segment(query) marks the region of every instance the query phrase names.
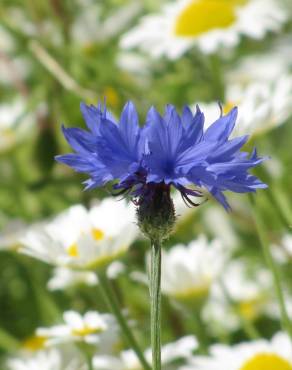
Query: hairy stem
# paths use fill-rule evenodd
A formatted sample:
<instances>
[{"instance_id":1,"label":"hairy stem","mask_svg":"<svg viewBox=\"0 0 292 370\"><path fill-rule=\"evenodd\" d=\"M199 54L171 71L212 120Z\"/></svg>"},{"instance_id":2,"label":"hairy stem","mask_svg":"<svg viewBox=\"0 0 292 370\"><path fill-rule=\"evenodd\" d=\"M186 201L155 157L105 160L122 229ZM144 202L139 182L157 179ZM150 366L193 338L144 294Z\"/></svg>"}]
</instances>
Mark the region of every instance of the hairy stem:
<instances>
[{"instance_id":1,"label":"hairy stem","mask_svg":"<svg viewBox=\"0 0 292 370\"><path fill-rule=\"evenodd\" d=\"M161 370L161 243L158 239L158 241L152 241L151 252L151 259L150 282L150 287L151 309L151 335L152 357L152 362L153 370Z\"/></svg>"}]
</instances>

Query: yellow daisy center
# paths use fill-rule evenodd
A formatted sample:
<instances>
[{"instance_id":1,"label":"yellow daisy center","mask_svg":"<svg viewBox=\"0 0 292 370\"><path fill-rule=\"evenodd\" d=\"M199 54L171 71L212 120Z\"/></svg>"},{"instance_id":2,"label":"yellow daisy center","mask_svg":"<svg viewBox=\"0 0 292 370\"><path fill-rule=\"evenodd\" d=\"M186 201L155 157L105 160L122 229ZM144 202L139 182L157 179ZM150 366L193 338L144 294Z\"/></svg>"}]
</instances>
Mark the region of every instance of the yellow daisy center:
<instances>
[{"instance_id":1,"label":"yellow daisy center","mask_svg":"<svg viewBox=\"0 0 292 370\"><path fill-rule=\"evenodd\" d=\"M233 108L239 104L239 102L236 103L232 101L228 101L227 103L223 105L223 112L224 114L228 114Z\"/></svg>"},{"instance_id":2,"label":"yellow daisy center","mask_svg":"<svg viewBox=\"0 0 292 370\"><path fill-rule=\"evenodd\" d=\"M27 350L32 351L36 351L44 348L47 340L47 338L43 336L33 336L28 338L23 342L22 347Z\"/></svg>"},{"instance_id":3,"label":"yellow daisy center","mask_svg":"<svg viewBox=\"0 0 292 370\"><path fill-rule=\"evenodd\" d=\"M237 17L236 12L236 7L246 4L249 0L193 0L183 9L176 19L174 31L175 35L186 37L193 37L217 29L228 28L235 22Z\"/></svg>"},{"instance_id":4,"label":"yellow daisy center","mask_svg":"<svg viewBox=\"0 0 292 370\"><path fill-rule=\"evenodd\" d=\"M266 302L266 298L263 296L259 296L259 297L252 299L239 302L237 306L237 309L240 315L242 316L247 320L252 321L256 320Z\"/></svg>"},{"instance_id":5,"label":"yellow daisy center","mask_svg":"<svg viewBox=\"0 0 292 370\"><path fill-rule=\"evenodd\" d=\"M107 97L107 101L109 105L115 108L118 107L119 103L120 103L120 99L118 94L116 90L112 87L110 86L106 86L108 87L105 87L102 95Z\"/></svg>"},{"instance_id":6,"label":"yellow daisy center","mask_svg":"<svg viewBox=\"0 0 292 370\"><path fill-rule=\"evenodd\" d=\"M71 244L67 251L69 256L72 257L79 257L79 253L77 243L73 243L72 246Z\"/></svg>"},{"instance_id":7,"label":"yellow daisy center","mask_svg":"<svg viewBox=\"0 0 292 370\"><path fill-rule=\"evenodd\" d=\"M94 227L91 231L93 238L97 241L99 241L103 239L104 237L104 233L101 229L95 228Z\"/></svg>"},{"instance_id":8,"label":"yellow daisy center","mask_svg":"<svg viewBox=\"0 0 292 370\"><path fill-rule=\"evenodd\" d=\"M209 281L208 283L203 284L200 286L190 288L183 291L178 292L174 294L174 298L178 299L176 300L186 301L196 299L194 300L199 300L204 298L208 296L210 285Z\"/></svg>"},{"instance_id":9,"label":"yellow daisy center","mask_svg":"<svg viewBox=\"0 0 292 370\"><path fill-rule=\"evenodd\" d=\"M76 336L86 336L88 335L97 333L102 332L102 329L97 328L93 328L85 326L84 328L78 329L74 329L72 330L72 334Z\"/></svg>"},{"instance_id":10,"label":"yellow daisy center","mask_svg":"<svg viewBox=\"0 0 292 370\"><path fill-rule=\"evenodd\" d=\"M247 361L240 369L241 370L292 370L292 365L285 359L281 357L276 354L264 353L259 353Z\"/></svg>"}]
</instances>

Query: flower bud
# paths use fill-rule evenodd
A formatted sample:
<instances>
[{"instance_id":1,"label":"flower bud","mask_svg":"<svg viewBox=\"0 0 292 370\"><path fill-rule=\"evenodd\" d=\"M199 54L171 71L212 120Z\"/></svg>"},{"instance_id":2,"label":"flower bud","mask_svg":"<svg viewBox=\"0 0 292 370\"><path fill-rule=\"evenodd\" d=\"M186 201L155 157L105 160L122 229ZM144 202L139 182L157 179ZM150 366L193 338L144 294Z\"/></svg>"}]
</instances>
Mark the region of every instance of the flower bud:
<instances>
[{"instance_id":1,"label":"flower bud","mask_svg":"<svg viewBox=\"0 0 292 370\"><path fill-rule=\"evenodd\" d=\"M150 196L145 196L139 201L139 205L137 211L138 225L143 233L150 239L153 241L162 241L168 238L172 230L176 220L174 207L173 202L170 196L170 186L163 184L155 184L153 191Z\"/></svg>"}]
</instances>

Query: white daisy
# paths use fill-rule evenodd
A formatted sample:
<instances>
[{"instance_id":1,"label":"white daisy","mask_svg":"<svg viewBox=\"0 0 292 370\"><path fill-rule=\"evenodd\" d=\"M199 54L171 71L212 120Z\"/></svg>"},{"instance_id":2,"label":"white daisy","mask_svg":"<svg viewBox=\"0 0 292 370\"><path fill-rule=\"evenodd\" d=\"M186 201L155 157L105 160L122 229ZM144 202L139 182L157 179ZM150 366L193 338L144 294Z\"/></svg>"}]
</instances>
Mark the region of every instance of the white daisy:
<instances>
[{"instance_id":1,"label":"white daisy","mask_svg":"<svg viewBox=\"0 0 292 370\"><path fill-rule=\"evenodd\" d=\"M86 370L86 366L84 364L84 359L83 361L77 356L76 351L70 351L70 356L69 353L64 353L59 349L53 348L55 349L51 349L31 354L27 354L19 357L12 358L7 361L8 370L73 370Z\"/></svg>"},{"instance_id":2,"label":"white daisy","mask_svg":"<svg viewBox=\"0 0 292 370\"><path fill-rule=\"evenodd\" d=\"M292 54L291 33L286 36L282 36L276 39L276 40L267 51L254 54L241 58L239 64L227 73L227 81L230 85L231 82L245 86L254 81L262 81L260 82L269 81L274 82L282 76L291 72L292 64L292 60L291 58Z\"/></svg>"},{"instance_id":3,"label":"white daisy","mask_svg":"<svg viewBox=\"0 0 292 370\"><path fill-rule=\"evenodd\" d=\"M10 149L10 148L27 137L34 122L34 117L26 112L26 106L24 100L19 98L12 103L0 104L0 152Z\"/></svg>"},{"instance_id":4,"label":"white daisy","mask_svg":"<svg viewBox=\"0 0 292 370\"><path fill-rule=\"evenodd\" d=\"M122 351L120 355L116 357L112 356L106 356L98 355L94 357L93 362L95 370L142 370L141 365L134 351L130 350ZM192 352L197 348L197 341L195 337L191 336L186 336L172 343L167 344L162 346L161 351L161 356L162 368L170 370L169 366L174 360L181 359L186 359L192 356ZM151 353L151 349L147 349L144 354L148 362L151 363L152 356Z\"/></svg>"},{"instance_id":5,"label":"white daisy","mask_svg":"<svg viewBox=\"0 0 292 370\"><path fill-rule=\"evenodd\" d=\"M64 267L58 267L53 270L53 276L49 280L47 284L48 289L51 291L59 290L63 290L74 286L81 285L86 285L93 286L98 283L98 278L94 272L86 271L80 271L72 270L68 268Z\"/></svg>"},{"instance_id":6,"label":"white daisy","mask_svg":"<svg viewBox=\"0 0 292 370\"><path fill-rule=\"evenodd\" d=\"M226 95L226 99L223 107L226 112L232 107L237 105L239 108L238 118L233 135L235 136L248 134L253 135L263 133L277 127L286 122L288 118L292 116L292 75L287 74L278 77L275 81L253 81L246 85L235 83L227 84ZM220 113L219 107L217 103L203 104L198 104L206 116L206 127L217 119Z\"/></svg>"},{"instance_id":7,"label":"white daisy","mask_svg":"<svg viewBox=\"0 0 292 370\"><path fill-rule=\"evenodd\" d=\"M289 40L282 38L267 52L243 58L238 66L227 72L225 77L226 97L223 103L223 107L225 111L235 105L239 105L239 115L235 129L234 135L249 134L257 134L262 133L279 126L287 121L292 115L292 56L291 35ZM199 104L206 116L206 125L211 124L213 120L218 118L219 111L218 104L213 103L209 104Z\"/></svg>"},{"instance_id":8,"label":"white daisy","mask_svg":"<svg viewBox=\"0 0 292 370\"><path fill-rule=\"evenodd\" d=\"M118 68L141 77L145 77L145 75L149 75L150 69L148 61L140 54L136 52L130 51L120 51L117 56L116 63ZM144 85L148 83L147 78L145 81L145 78L140 78L142 79L138 81Z\"/></svg>"},{"instance_id":9,"label":"white daisy","mask_svg":"<svg viewBox=\"0 0 292 370\"><path fill-rule=\"evenodd\" d=\"M52 291L57 290L62 290L78 285L86 285L93 286L98 284L98 279L97 275L93 272L89 271L79 271L73 270L69 268L63 267L58 267L53 270L53 275L47 283L48 289ZM125 270L125 265L119 261L113 261L107 268L106 273L109 279L114 279Z\"/></svg>"},{"instance_id":10,"label":"white daisy","mask_svg":"<svg viewBox=\"0 0 292 370\"><path fill-rule=\"evenodd\" d=\"M213 345L210 350L210 356L193 357L190 361L189 365L181 367L181 370L264 370L292 370L292 345L291 341L286 333L277 333L270 341L263 339L247 342L232 346L222 345Z\"/></svg>"},{"instance_id":11,"label":"white daisy","mask_svg":"<svg viewBox=\"0 0 292 370\"><path fill-rule=\"evenodd\" d=\"M220 281L213 285L210 297L203 310L203 319L209 324L213 331L229 330L230 331L238 329L241 324L240 316L246 320L250 321L254 321L264 313L267 313L268 303L272 301L271 291L272 287L272 277L269 271L264 269L249 269L246 263L241 260L235 260L225 267ZM228 320L225 319L228 314Z\"/></svg>"},{"instance_id":12,"label":"white daisy","mask_svg":"<svg viewBox=\"0 0 292 370\"><path fill-rule=\"evenodd\" d=\"M177 299L190 299L206 297L212 284L222 270L225 258L221 244L217 239L209 243L205 236L201 234L198 239L193 241L188 245L176 245L167 251L163 251L162 258L161 288L163 293Z\"/></svg>"},{"instance_id":13,"label":"white daisy","mask_svg":"<svg viewBox=\"0 0 292 370\"><path fill-rule=\"evenodd\" d=\"M177 59L195 44L203 53L213 53L225 47L230 48L238 44L242 35L257 39L262 39L268 31L278 31L287 18L285 11L281 5L280 1L274 0L180 0L168 4L163 7L160 14L147 15L140 20L140 24L132 30L125 34L121 41L121 47L126 48L138 47L152 56L157 57L164 55L171 59Z\"/></svg>"},{"instance_id":14,"label":"white daisy","mask_svg":"<svg viewBox=\"0 0 292 370\"><path fill-rule=\"evenodd\" d=\"M51 221L35 225L34 224L20 240L22 247L18 250L33 257L54 265L79 269L94 269L98 267L107 265L126 251L137 236L138 229L134 223L135 217L135 211L133 206L125 201L118 202L109 198L102 201L88 210L84 206L80 205L73 206L59 215Z\"/></svg>"},{"instance_id":15,"label":"white daisy","mask_svg":"<svg viewBox=\"0 0 292 370\"><path fill-rule=\"evenodd\" d=\"M75 43L80 44L85 48L89 48L96 43L105 41L119 34L132 20L141 10L141 4L134 1L124 5L107 17L106 21L102 21L102 14L103 10L102 4L91 0L78 0L77 5L78 10L77 15L74 20L70 31Z\"/></svg>"},{"instance_id":16,"label":"white daisy","mask_svg":"<svg viewBox=\"0 0 292 370\"><path fill-rule=\"evenodd\" d=\"M67 311L63 313L64 324L53 326L49 328L37 328L36 334L38 337L44 339L45 346L55 345L61 343L80 341L90 344L98 344L104 340L105 335L109 332L113 333L116 329L115 325L115 321L112 315L108 314L103 314L93 311L89 311L82 316L78 313L74 311Z\"/></svg>"}]
</instances>

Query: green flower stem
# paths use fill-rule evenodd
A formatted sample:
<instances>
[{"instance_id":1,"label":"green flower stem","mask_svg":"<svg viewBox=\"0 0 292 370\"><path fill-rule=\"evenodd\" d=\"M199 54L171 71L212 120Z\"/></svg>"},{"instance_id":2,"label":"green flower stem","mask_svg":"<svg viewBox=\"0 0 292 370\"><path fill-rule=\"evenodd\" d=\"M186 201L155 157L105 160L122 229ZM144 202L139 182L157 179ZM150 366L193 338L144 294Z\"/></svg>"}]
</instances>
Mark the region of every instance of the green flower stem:
<instances>
[{"instance_id":1,"label":"green flower stem","mask_svg":"<svg viewBox=\"0 0 292 370\"><path fill-rule=\"evenodd\" d=\"M94 370L93 363L93 359L89 354L86 359L87 359L88 369L89 370Z\"/></svg>"},{"instance_id":2,"label":"green flower stem","mask_svg":"<svg viewBox=\"0 0 292 370\"><path fill-rule=\"evenodd\" d=\"M84 357L88 366L87 369L90 370L94 370L93 363L93 353L94 355L93 347L92 347L88 344L84 342L79 342L81 343L77 343L77 346Z\"/></svg>"},{"instance_id":3,"label":"green flower stem","mask_svg":"<svg viewBox=\"0 0 292 370\"><path fill-rule=\"evenodd\" d=\"M105 272L98 272L99 285L100 289L103 295L105 300L116 318L125 337L131 347L135 352L144 370L151 370L151 368L147 362L142 351L141 350L135 338L122 313L118 302L114 292Z\"/></svg>"},{"instance_id":4,"label":"green flower stem","mask_svg":"<svg viewBox=\"0 0 292 370\"><path fill-rule=\"evenodd\" d=\"M195 332L199 342L199 347L198 349L199 353L203 355L208 353L208 337L207 335L205 326L201 316L201 310L196 310L191 316L193 324L194 324Z\"/></svg>"},{"instance_id":5,"label":"green flower stem","mask_svg":"<svg viewBox=\"0 0 292 370\"><path fill-rule=\"evenodd\" d=\"M262 247L266 262L273 276L274 286L275 291L279 305L281 314L281 321L283 329L286 330L292 340L292 328L290 320L287 311L283 292L281 284L281 280L279 271L271 253L270 246L269 242L266 236L264 223L263 223L259 213L256 207L254 199L251 194L249 198L253 211L253 215L255 222L258 234Z\"/></svg>"},{"instance_id":6,"label":"green flower stem","mask_svg":"<svg viewBox=\"0 0 292 370\"><path fill-rule=\"evenodd\" d=\"M151 309L151 336L152 356L152 360L153 370L161 370L161 242L158 240L152 241L151 252L151 259L150 282L150 287Z\"/></svg>"}]
</instances>

